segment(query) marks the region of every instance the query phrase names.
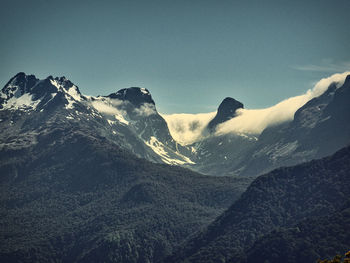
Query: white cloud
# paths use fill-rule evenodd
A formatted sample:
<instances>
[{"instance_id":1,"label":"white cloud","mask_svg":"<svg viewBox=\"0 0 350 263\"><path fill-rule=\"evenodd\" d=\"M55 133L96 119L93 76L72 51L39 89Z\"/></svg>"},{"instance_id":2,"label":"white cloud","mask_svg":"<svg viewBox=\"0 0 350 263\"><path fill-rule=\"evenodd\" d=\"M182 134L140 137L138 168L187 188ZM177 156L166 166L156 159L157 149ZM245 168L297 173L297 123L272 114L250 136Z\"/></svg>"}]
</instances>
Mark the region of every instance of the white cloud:
<instances>
[{"instance_id":1,"label":"white cloud","mask_svg":"<svg viewBox=\"0 0 350 263\"><path fill-rule=\"evenodd\" d=\"M341 72L349 69L350 67L350 62L336 63L338 64L332 63L332 61L325 60L323 64L322 62L322 65L313 65L315 64L303 65L293 66L292 68L303 71L307 71L326 72Z\"/></svg>"},{"instance_id":2,"label":"white cloud","mask_svg":"<svg viewBox=\"0 0 350 263\"><path fill-rule=\"evenodd\" d=\"M142 116L146 116L146 117L157 113L156 110L155 105L151 103L143 103L139 108L135 108L135 110L134 110L138 115Z\"/></svg>"},{"instance_id":3,"label":"white cloud","mask_svg":"<svg viewBox=\"0 0 350 263\"><path fill-rule=\"evenodd\" d=\"M91 101L91 105L98 111L105 114L114 115L122 113L120 112L122 111L116 108L121 105L123 102L119 100L113 99L114 100L105 98L103 99Z\"/></svg>"},{"instance_id":4,"label":"white cloud","mask_svg":"<svg viewBox=\"0 0 350 263\"><path fill-rule=\"evenodd\" d=\"M346 76L350 74L350 72L345 72L340 74L335 74L327 78L322 79L318 82L316 84L313 89L308 90L305 94L287 99L271 107L263 109L243 109L239 110L239 116L236 117L218 126L216 134L219 135L230 133L239 133L260 134L266 127L288 121L292 120L295 112L307 102L313 98L321 95L328 88L331 83L336 83L337 87L343 86Z\"/></svg>"},{"instance_id":5,"label":"white cloud","mask_svg":"<svg viewBox=\"0 0 350 263\"><path fill-rule=\"evenodd\" d=\"M309 90L304 94L286 99L271 107L262 109L238 109L238 116L230 120L219 125L216 131L216 135L221 135L230 133L241 134L252 134L259 135L266 127L292 120L296 111L311 99L320 95L328 88L331 83L336 83L337 87L343 86L346 76L350 74L350 71L339 74L335 74L327 78L322 79L315 84L313 88ZM216 112L210 112L212 113L192 114L180 114L162 115L168 125L171 134L176 141L183 145L187 145L200 140L205 137L204 130L210 121L215 116Z\"/></svg>"},{"instance_id":6,"label":"white cloud","mask_svg":"<svg viewBox=\"0 0 350 263\"><path fill-rule=\"evenodd\" d=\"M183 113L181 114L172 114L168 115L162 114L162 116L166 121L168 125L171 134L174 139L179 143L183 145L187 145L202 139L204 135L203 131L210 121L216 114L216 112L210 112L212 113L188 114Z\"/></svg>"}]
</instances>

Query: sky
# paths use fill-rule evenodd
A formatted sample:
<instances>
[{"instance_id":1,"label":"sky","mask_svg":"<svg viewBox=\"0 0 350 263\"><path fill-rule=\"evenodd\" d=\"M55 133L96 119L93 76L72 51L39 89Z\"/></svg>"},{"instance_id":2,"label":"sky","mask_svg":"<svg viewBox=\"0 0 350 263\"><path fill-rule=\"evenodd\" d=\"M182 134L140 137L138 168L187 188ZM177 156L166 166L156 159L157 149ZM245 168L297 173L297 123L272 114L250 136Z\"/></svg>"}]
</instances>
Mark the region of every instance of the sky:
<instances>
[{"instance_id":1,"label":"sky","mask_svg":"<svg viewBox=\"0 0 350 263\"><path fill-rule=\"evenodd\" d=\"M269 107L287 98L303 94L319 80L335 73L350 70L350 35L349 24L350 0L270 1L183 0L139 1L99 1L1 0L0 17L0 84L2 88L10 78L19 72L36 75L40 79L50 75L65 76L78 86L82 93L88 95L107 95L120 89L134 86L147 88L151 93L159 112L164 114L214 112L225 97L232 97L242 102L246 108L253 109Z\"/></svg>"}]
</instances>

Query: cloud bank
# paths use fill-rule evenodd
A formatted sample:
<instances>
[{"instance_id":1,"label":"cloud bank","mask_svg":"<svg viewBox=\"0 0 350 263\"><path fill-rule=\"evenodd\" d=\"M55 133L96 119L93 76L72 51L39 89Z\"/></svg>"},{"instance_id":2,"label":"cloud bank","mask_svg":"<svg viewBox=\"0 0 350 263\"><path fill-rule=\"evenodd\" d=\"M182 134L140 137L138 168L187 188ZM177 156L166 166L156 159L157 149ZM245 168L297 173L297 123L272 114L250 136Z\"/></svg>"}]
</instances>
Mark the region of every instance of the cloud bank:
<instances>
[{"instance_id":1,"label":"cloud bank","mask_svg":"<svg viewBox=\"0 0 350 263\"><path fill-rule=\"evenodd\" d=\"M238 109L238 116L219 125L216 131L215 135L222 135L231 133L238 134L250 134L259 135L266 127L293 120L295 112L307 102L313 98L319 96L326 91L330 84L335 83L337 87L343 86L346 76L350 74L350 71L339 74L335 74L327 78L322 79L304 94L286 99L271 107L260 109ZM212 113L194 114L182 114L162 115L167 122L171 134L175 140L184 145L187 145L197 141L203 138L203 132L205 128L210 121L215 116L216 112L210 112Z\"/></svg>"},{"instance_id":2,"label":"cloud bank","mask_svg":"<svg viewBox=\"0 0 350 263\"><path fill-rule=\"evenodd\" d=\"M173 114L167 115L161 114L166 121L168 125L171 134L174 139L179 143L183 145L187 145L195 142L203 138L203 131L210 121L210 120L214 118L217 112L209 112L211 113L189 114L182 113L180 114Z\"/></svg>"},{"instance_id":3,"label":"cloud bank","mask_svg":"<svg viewBox=\"0 0 350 263\"><path fill-rule=\"evenodd\" d=\"M339 74L335 74L327 78L321 79L312 89L308 90L305 94L289 98L271 107L263 109L245 109L239 110L239 116L236 117L218 126L216 134L219 135L230 133L237 133L260 134L266 127L293 120L294 115L297 110L310 100L323 94L332 83L336 83L337 87L343 86L346 76L350 74L349 72Z\"/></svg>"}]
</instances>

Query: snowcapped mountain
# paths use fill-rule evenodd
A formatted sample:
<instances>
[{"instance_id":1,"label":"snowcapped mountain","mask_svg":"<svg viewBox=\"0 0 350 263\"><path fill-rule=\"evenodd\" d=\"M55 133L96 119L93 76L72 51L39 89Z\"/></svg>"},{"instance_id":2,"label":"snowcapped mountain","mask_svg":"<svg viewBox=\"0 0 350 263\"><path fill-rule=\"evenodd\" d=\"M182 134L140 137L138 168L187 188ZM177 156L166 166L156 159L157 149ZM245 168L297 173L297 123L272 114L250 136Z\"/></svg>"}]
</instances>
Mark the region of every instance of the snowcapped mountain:
<instances>
[{"instance_id":1,"label":"snowcapped mountain","mask_svg":"<svg viewBox=\"0 0 350 263\"><path fill-rule=\"evenodd\" d=\"M209 114L205 122L194 120L186 124L185 116L177 122L190 127L184 127L197 135L196 142L184 146L176 142L169 130L171 123L160 115L150 93L147 89L135 87L120 90L107 96L86 96L80 93L79 88L64 77L56 78L51 76L41 81L34 76L19 73L10 80L0 92L0 126L2 130L0 137L0 149L19 149L40 142L41 135L47 133L47 129L68 131L75 130L92 130L106 140L132 152L136 155L154 162L185 166L205 174L218 175L241 175L256 176L279 166L292 165L331 154L350 142L350 107L348 102L350 98L350 75L339 82L327 82L328 87L324 89L316 89L303 97L292 98L275 106L272 110L257 111L244 109L243 104L232 98L224 98L215 115ZM280 108L285 108L288 114L278 121ZM223 133L228 126L232 131ZM288 109L291 104L296 110ZM313 92L313 96L308 95Z\"/></svg>"},{"instance_id":2,"label":"snowcapped mountain","mask_svg":"<svg viewBox=\"0 0 350 263\"><path fill-rule=\"evenodd\" d=\"M151 95L147 90L140 88L124 89L104 97L83 96L80 92L78 87L64 77L57 78L49 77L43 80L39 80L35 76L19 73L10 80L0 92L0 123L2 130L0 148L24 147L28 144L36 143L41 133L46 131L41 129L44 123L50 123L52 129L94 129L96 133L113 143L131 151L136 155L155 162L182 165L193 162L183 154L188 152L187 148L177 144L171 137L165 121L158 113Z\"/></svg>"}]
</instances>

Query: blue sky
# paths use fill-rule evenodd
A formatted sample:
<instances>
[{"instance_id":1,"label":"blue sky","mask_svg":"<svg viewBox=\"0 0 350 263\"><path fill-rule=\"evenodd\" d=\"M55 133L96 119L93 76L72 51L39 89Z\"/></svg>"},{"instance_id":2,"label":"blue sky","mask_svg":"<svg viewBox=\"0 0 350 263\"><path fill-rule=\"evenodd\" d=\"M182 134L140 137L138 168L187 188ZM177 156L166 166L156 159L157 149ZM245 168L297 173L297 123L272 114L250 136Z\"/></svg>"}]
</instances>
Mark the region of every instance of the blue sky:
<instances>
[{"instance_id":1,"label":"blue sky","mask_svg":"<svg viewBox=\"0 0 350 263\"><path fill-rule=\"evenodd\" d=\"M14 75L21 71L44 78L50 75L65 76L78 85L82 93L89 95L106 95L125 87L140 86L150 90L160 113L193 113L214 111L225 97L229 96L239 100L248 108L268 107L286 98L303 93L315 82L336 72L342 72L350 69L350 37L349 24L350 0L288 1L227 1L223 0L179 1L58 1L36 0L29 1L3 0L0 11L0 83L2 87Z\"/></svg>"}]
</instances>

